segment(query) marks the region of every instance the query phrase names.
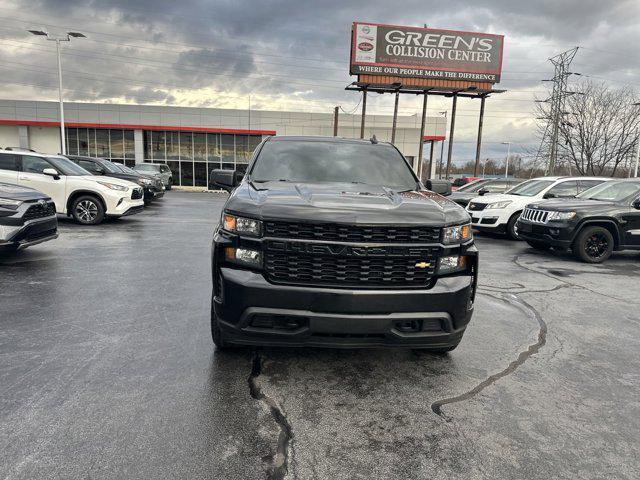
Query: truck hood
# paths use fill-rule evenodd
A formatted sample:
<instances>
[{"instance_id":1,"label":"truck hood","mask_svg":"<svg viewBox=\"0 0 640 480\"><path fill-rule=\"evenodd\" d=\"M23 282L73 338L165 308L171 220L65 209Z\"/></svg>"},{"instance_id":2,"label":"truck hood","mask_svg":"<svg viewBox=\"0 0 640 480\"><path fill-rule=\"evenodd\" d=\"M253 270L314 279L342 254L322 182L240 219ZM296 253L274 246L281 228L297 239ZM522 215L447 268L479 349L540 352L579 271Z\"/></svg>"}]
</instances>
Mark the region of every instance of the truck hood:
<instances>
[{"instance_id":1,"label":"truck hood","mask_svg":"<svg viewBox=\"0 0 640 480\"><path fill-rule=\"evenodd\" d=\"M276 182L257 183L243 182L233 193L227 202L226 210L233 213L246 215L260 219L302 220L354 224L426 225L439 226L469 222L469 217L465 210L454 202L436 193L425 190L421 191L397 192L383 186L347 183L315 184L310 183Z\"/></svg>"},{"instance_id":2,"label":"truck hood","mask_svg":"<svg viewBox=\"0 0 640 480\"><path fill-rule=\"evenodd\" d=\"M484 204L495 203L505 201L509 201L520 204L524 205L539 200L536 196L532 197L517 195L501 194L490 194L492 195L476 196L471 200L471 203L479 203Z\"/></svg>"},{"instance_id":3,"label":"truck hood","mask_svg":"<svg viewBox=\"0 0 640 480\"><path fill-rule=\"evenodd\" d=\"M7 199L19 201L42 200L51 200L48 196L34 189L13 184L4 183L0 183L0 197Z\"/></svg>"}]
</instances>

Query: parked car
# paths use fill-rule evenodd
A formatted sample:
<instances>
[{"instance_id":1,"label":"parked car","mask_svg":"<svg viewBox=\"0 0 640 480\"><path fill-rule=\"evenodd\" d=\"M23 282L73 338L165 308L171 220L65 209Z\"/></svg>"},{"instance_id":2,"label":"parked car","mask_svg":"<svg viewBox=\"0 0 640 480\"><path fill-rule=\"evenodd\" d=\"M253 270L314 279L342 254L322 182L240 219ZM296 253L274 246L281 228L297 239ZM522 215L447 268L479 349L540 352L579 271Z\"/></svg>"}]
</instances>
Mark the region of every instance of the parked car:
<instances>
[{"instance_id":1,"label":"parked car","mask_svg":"<svg viewBox=\"0 0 640 480\"><path fill-rule=\"evenodd\" d=\"M25 248L57 238L57 219L55 205L51 198L33 189L6 183L0 183L0 251L12 251Z\"/></svg>"},{"instance_id":2,"label":"parked car","mask_svg":"<svg viewBox=\"0 0 640 480\"><path fill-rule=\"evenodd\" d=\"M162 181L164 185L167 190L171 190L173 183L173 176L172 172L168 166L164 164L142 163L134 165L133 169L143 174L160 174Z\"/></svg>"},{"instance_id":3,"label":"parked car","mask_svg":"<svg viewBox=\"0 0 640 480\"><path fill-rule=\"evenodd\" d=\"M516 223L527 204L543 199L554 198L573 198L579 193L608 180L608 178L600 177L541 177L521 183L503 194L498 194L487 197L478 196L472 199L466 208L472 218L473 228L482 231L500 233L505 233L513 239L519 239Z\"/></svg>"},{"instance_id":4,"label":"parked car","mask_svg":"<svg viewBox=\"0 0 640 480\"><path fill-rule=\"evenodd\" d=\"M562 201L548 200L533 203L527 206L517 223L519 235L532 247L538 249L547 249L551 247L570 249L578 259L588 263L599 263L607 260L614 250L634 249L640 251L640 179L635 179L607 181L580 194L574 199Z\"/></svg>"},{"instance_id":5,"label":"parked car","mask_svg":"<svg viewBox=\"0 0 640 480\"><path fill-rule=\"evenodd\" d=\"M145 205L149 204L155 199L164 197L164 187L160 179L147 176L135 171L131 170L132 173L125 172L122 165L117 164L101 158L81 156L67 155L66 157L89 172L93 175L101 175L109 177L117 178L135 183L142 187L144 192L144 201Z\"/></svg>"},{"instance_id":6,"label":"parked car","mask_svg":"<svg viewBox=\"0 0 640 480\"><path fill-rule=\"evenodd\" d=\"M295 137L279 136L266 139L241 181L234 170L212 170L209 188L233 191L224 206L220 223L215 230L212 248L212 275L213 279L211 321L213 342L219 349L234 344L254 345L377 346L407 346L441 352L452 350L458 345L473 313L478 256L466 211L447 198L423 188L407 161L393 144L331 137Z\"/></svg>"},{"instance_id":7,"label":"parked car","mask_svg":"<svg viewBox=\"0 0 640 480\"><path fill-rule=\"evenodd\" d=\"M33 188L52 198L56 206L57 213L72 216L80 224L98 224L106 217L118 217L134 214L143 210L143 189L132 182L115 178L106 178L93 176L86 170L65 157L57 155L49 155L37 153L23 153L7 151L0 151L0 182L11 183Z\"/></svg>"},{"instance_id":8,"label":"parked car","mask_svg":"<svg viewBox=\"0 0 640 480\"><path fill-rule=\"evenodd\" d=\"M462 206L466 206L470 200L478 196L483 196L488 194L503 193L512 188L516 185L522 182L522 180L514 179L506 179L479 179L465 185L451 194L450 199Z\"/></svg>"},{"instance_id":9,"label":"parked car","mask_svg":"<svg viewBox=\"0 0 640 480\"><path fill-rule=\"evenodd\" d=\"M480 177L464 176L463 177L459 177L454 179L452 182L452 191L456 191L461 187L473 181L480 179Z\"/></svg>"}]
</instances>

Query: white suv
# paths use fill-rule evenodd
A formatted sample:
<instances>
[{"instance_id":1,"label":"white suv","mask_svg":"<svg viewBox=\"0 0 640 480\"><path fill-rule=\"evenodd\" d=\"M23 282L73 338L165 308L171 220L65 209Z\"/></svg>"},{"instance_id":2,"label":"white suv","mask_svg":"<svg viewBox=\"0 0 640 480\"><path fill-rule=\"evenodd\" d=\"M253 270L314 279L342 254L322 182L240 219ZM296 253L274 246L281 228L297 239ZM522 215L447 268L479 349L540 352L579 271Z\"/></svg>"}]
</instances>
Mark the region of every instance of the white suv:
<instances>
[{"instance_id":1,"label":"white suv","mask_svg":"<svg viewBox=\"0 0 640 480\"><path fill-rule=\"evenodd\" d=\"M516 223L522 212L527 205L537 200L552 198L574 197L579 193L610 179L602 177L539 177L519 184L505 193L493 195L489 197L474 197L465 208L472 218L473 228L480 231L506 233L513 239L518 239Z\"/></svg>"},{"instance_id":2,"label":"white suv","mask_svg":"<svg viewBox=\"0 0 640 480\"><path fill-rule=\"evenodd\" d=\"M66 158L61 156L19 151L2 150L0 154L0 182L16 184L35 189L52 198L56 206L57 213L71 215L81 224L99 224L106 216L119 217L140 212L143 208L143 190L137 184L116 178L96 177Z\"/></svg>"}]
</instances>

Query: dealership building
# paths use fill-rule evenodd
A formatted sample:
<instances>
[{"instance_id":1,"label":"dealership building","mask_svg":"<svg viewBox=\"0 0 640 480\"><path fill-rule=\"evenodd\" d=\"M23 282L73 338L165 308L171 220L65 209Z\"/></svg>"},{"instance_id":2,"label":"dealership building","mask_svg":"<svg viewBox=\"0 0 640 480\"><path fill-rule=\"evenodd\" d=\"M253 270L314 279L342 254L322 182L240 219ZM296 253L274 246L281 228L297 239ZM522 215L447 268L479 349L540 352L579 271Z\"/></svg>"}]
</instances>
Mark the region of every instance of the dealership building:
<instances>
[{"instance_id":1,"label":"dealership building","mask_svg":"<svg viewBox=\"0 0 640 480\"><path fill-rule=\"evenodd\" d=\"M265 136L279 135L333 136L333 113L324 113L206 108L96 103L65 103L65 133L67 153L100 157L131 166L143 162L166 163L174 173L174 184L187 187L203 187L207 185L208 173L214 169L245 169L252 152ZM58 102L36 101L0 100L0 148L21 147L47 153L60 153L59 106ZM418 155L421 118L415 116L398 116L395 145L414 164ZM427 162L432 149L439 153L439 142L444 141L446 126L444 117L427 117L424 141ZM366 115L365 139L374 136L381 141L391 141L392 115ZM349 138L359 138L361 117L353 114L340 114L337 135Z\"/></svg>"}]
</instances>

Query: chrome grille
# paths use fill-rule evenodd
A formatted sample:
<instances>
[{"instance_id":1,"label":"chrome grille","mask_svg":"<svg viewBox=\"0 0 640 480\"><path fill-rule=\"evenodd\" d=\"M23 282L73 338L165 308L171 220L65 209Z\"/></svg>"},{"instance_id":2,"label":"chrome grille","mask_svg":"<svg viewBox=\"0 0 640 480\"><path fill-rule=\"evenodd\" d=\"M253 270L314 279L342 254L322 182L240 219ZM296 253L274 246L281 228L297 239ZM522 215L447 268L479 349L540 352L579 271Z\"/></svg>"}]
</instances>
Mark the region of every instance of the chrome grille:
<instances>
[{"instance_id":1,"label":"chrome grille","mask_svg":"<svg viewBox=\"0 0 640 480\"><path fill-rule=\"evenodd\" d=\"M486 203L480 203L470 202L467 207L468 211L481 211L485 209L487 205Z\"/></svg>"},{"instance_id":2,"label":"chrome grille","mask_svg":"<svg viewBox=\"0 0 640 480\"><path fill-rule=\"evenodd\" d=\"M549 211L527 208L526 207L523 213L522 212L521 218L530 222L535 223L542 224L546 224L548 220Z\"/></svg>"},{"instance_id":3,"label":"chrome grille","mask_svg":"<svg viewBox=\"0 0 640 480\"><path fill-rule=\"evenodd\" d=\"M48 202L44 204L37 203L28 208L23 217L23 221L28 221L51 216L56 215L56 210L54 202Z\"/></svg>"}]
</instances>

